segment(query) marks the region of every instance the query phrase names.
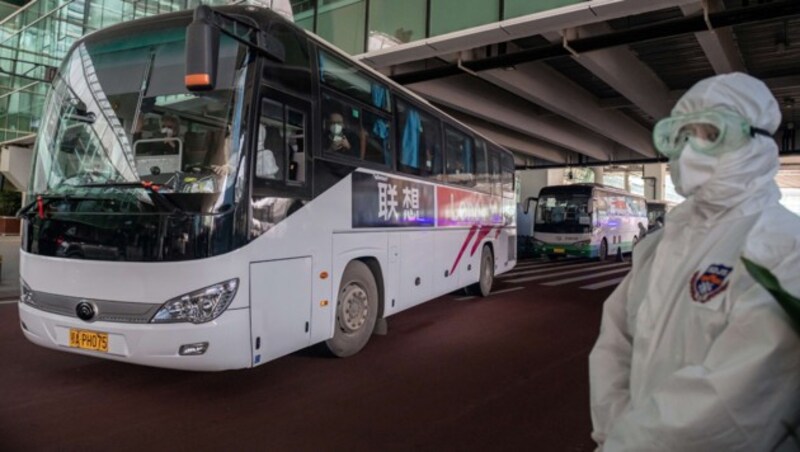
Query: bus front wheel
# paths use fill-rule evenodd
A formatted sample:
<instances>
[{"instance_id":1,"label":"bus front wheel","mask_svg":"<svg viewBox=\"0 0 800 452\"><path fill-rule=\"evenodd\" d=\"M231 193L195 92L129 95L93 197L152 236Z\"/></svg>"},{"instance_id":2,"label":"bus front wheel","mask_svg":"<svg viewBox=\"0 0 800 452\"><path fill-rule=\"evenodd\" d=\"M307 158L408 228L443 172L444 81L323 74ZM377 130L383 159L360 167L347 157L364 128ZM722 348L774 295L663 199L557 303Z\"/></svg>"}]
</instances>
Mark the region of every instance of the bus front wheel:
<instances>
[{"instance_id":1,"label":"bus front wheel","mask_svg":"<svg viewBox=\"0 0 800 452\"><path fill-rule=\"evenodd\" d=\"M333 337L325 342L326 347L335 357L347 357L355 354L365 346L373 332L376 323L378 308L378 291L374 276L368 266L360 261L352 261L346 266L341 282L337 298L336 313L336 320Z\"/></svg>"},{"instance_id":2,"label":"bus front wheel","mask_svg":"<svg viewBox=\"0 0 800 452\"><path fill-rule=\"evenodd\" d=\"M493 253L489 245L484 245L482 251L480 265L480 270L479 281L471 286L469 292L485 297L490 294L494 278L494 258Z\"/></svg>"}]
</instances>

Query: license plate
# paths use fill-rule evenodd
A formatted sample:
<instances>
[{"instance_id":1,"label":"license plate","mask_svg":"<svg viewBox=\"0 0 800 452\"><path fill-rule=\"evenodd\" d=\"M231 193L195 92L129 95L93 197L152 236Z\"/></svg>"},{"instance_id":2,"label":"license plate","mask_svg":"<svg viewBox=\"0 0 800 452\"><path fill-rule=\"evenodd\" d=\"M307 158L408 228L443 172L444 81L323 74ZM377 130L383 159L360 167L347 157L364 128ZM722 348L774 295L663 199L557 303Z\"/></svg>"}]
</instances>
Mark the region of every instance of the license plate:
<instances>
[{"instance_id":1,"label":"license plate","mask_svg":"<svg viewBox=\"0 0 800 452\"><path fill-rule=\"evenodd\" d=\"M554 253L563 254L565 253L565 249L563 248L554 248L553 251Z\"/></svg>"},{"instance_id":2,"label":"license plate","mask_svg":"<svg viewBox=\"0 0 800 452\"><path fill-rule=\"evenodd\" d=\"M70 329L69 346L75 348L103 352L108 352L108 334L106 333L90 331L86 330Z\"/></svg>"}]
</instances>

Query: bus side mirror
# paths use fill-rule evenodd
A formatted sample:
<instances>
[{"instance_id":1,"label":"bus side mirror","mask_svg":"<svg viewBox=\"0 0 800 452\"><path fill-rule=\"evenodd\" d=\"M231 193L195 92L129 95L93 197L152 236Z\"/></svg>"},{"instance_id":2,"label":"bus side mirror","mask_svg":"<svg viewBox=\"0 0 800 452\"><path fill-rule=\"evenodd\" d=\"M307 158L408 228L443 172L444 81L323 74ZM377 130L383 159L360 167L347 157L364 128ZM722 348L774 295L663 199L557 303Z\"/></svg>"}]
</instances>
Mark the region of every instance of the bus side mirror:
<instances>
[{"instance_id":1,"label":"bus side mirror","mask_svg":"<svg viewBox=\"0 0 800 452\"><path fill-rule=\"evenodd\" d=\"M529 213L530 209L530 204L533 202L538 202L538 198L532 197L528 197L526 200L523 211L526 215Z\"/></svg>"},{"instance_id":2,"label":"bus side mirror","mask_svg":"<svg viewBox=\"0 0 800 452\"><path fill-rule=\"evenodd\" d=\"M195 12L194 19L188 26L186 32L186 44L185 53L186 59L185 85L188 91L206 91L214 89L217 70L219 47L219 29L206 20L208 12L202 5Z\"/></svg>"}]
</instances>

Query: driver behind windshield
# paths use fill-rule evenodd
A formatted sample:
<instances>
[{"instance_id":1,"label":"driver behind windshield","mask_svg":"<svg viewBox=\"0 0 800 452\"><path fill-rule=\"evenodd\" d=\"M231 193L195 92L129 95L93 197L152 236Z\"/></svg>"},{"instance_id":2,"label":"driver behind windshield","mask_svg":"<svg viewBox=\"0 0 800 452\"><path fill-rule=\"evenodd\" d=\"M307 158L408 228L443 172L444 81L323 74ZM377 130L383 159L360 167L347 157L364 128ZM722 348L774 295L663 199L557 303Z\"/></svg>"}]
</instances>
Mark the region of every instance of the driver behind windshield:
<instances>
[{"instance_id":1,"label":"driver behind windshield","mask_svg":"<svg viewBox=\"0 0 800 452\"><path fill-rule=\"evenodd\" d=\"M133 137L137 155L170 155L177 154L179 150L180 134L180 122L178 118L172 115L164 115L161 121L161 126L159 130L154 133L144 142L140 142L143 138L143 119L141 116L137 119L136 128Z\"/></svg>"}]
</instances>

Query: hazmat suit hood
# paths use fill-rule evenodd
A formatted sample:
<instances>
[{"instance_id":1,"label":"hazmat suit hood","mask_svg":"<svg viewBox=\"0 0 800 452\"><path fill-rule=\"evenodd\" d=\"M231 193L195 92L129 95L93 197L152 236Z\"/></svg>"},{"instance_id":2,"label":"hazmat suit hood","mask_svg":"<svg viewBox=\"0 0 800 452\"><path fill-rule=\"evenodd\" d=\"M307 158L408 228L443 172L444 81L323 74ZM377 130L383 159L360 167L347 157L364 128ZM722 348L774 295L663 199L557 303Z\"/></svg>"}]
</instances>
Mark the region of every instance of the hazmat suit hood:
<instances>
[{"instance_id":1,"label":"hazmat suit hood","mask_svg":"<svg viewBox=\"0 0 800 452\"><path fill-rule=\"evenodd\" d=\"M670 169L676 191L690 200L694 217L704 220L718 219L733 208L745 214L754 212L758 207L773 203L781 197L774 179L779 167L778 148L772 137L756 135L737 149L729 149L717 156L704 155L686 145L680 157L670 161ZM751 126L774 134L781 122L781 116L777 101L763 82L744 73L732 73L709 78L699 82L683 95L672 111L673 115L688 114L712 109L733 112L748 120Z\"/></svg>"}]
</instances>

